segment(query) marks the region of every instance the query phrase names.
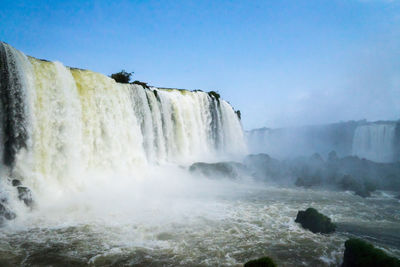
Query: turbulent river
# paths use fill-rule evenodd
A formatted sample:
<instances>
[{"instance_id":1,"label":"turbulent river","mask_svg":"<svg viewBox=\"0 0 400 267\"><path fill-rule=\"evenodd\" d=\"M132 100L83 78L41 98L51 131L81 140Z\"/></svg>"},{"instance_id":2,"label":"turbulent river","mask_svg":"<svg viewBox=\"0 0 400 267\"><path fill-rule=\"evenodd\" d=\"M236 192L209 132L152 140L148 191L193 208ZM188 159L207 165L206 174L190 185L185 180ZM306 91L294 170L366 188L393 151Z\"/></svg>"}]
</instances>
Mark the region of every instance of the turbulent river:
<instances>
[{"instance_id":1,"label":"turbulent river","mask_svg":"<svg viewBox=\"0 0 400 267\"><path fill-rule=\"evenodd\" d=\"M400 202L387 192L376 192L372 198L364 199L349 192L338 192L276 187L248 182L236 182L225 180L211 180L187 175L186 170L174 168L162 171L170 176L153 176L149 179L133 182L127 176L122 184L103 183L97 185L97 190L88 189L68 196L53 196L45 201L41 210L35 210L18 217L15 222L0 230L0 257L4 263L12 265L51 265L140 266L239 266L250 259L266 255L273 257L280 266L338 266L342 260L345 240L351 236L362 237L395 256L400 257ZM310 206L316 208L333 219L338 225L338 231L331 235L314 234L300 227L294 220L298 210Z\"/></svg>"},{"instance_id":2,"label":"turbulent river","mask_svg":"<svg viewBox=\"0 0 400 267\"><path fill-rule=\"evenodd\" d=\"M350 235L363 237L394 256L400 256L400 216L399 201L390 193L377 191L372 198L363 199L348 192L318 191L258 184L247 177L239 177L235 180L217 179L192 173L187 168L194 162L202 161L241 160L247 152L239 114L216 93L149 87L133 84L121 84L101 74L65 66L60 63L30 57L0 41L0 266L179 266L239 266L248 260L267 255L283 266L337 266L341 262L344 242ZM312 234L294 222L298 210L311 206L319 210L338 224L338 231L331 235Z\"/></svg>"}]
</instances>

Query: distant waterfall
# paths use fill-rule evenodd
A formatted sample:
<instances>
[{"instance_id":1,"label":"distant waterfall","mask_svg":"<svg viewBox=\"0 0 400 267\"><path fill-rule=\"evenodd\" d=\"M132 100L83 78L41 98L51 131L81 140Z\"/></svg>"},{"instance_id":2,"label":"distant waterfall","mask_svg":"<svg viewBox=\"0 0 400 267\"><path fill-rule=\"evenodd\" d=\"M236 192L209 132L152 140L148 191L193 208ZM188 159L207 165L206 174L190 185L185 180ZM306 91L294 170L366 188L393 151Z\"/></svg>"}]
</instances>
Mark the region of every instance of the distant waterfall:
<instances>
[{"instance_id":1,"label":"distant waterfall","mask_svg":"<svg viewBox=\"0 0 400 267\"><path fill-rule=\"evenodd\" d=\"M377 123L362 125L356 128L354 135L353 144L353 148L352 153L357 156L361 158L365 158L371 160L379 162L392 162L396 160L395 158L396 152L395 148L396 136L396 123L385 124Z\"/></svg>"},{"instance_id":2,"label":"distant waterfall","mask_svg":"<svg viewBox=\"0 0 400 267\"><path fill-rule=\"evenodd\" d=\"M2 164L12 170L12 176L25 180L25 184L34 188L41 185L43 181L55 183L64 183L68 180L75 179L79 180L82 173L87 173L94 170L107 172L135 172L139 167L151 164L173 163L180 164L188 163L198 160L211 160L220 157L238 156L244 154L246 150L241 124L232 107L225 101L203 92L172 89L162 89L153 87L146 89L139 85L117 83L109 77L86 70L65 67L61 63L40 60L27 56L5 43L0 43L0 88L1 92L0 111L0 148Z\"/></svg>"}]
</instances>

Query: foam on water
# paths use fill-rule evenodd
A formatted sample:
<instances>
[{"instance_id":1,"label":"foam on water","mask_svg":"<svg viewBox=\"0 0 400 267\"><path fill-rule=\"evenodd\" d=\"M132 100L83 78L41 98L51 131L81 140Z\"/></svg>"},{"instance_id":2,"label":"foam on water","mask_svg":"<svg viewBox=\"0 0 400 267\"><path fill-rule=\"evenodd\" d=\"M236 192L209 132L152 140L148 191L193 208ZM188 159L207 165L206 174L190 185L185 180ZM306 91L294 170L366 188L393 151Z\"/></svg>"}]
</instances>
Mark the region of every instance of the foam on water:
<instances>
[{"instance_id":1,"label":"foam on water","mask_svg":"<svg viewBox=\"0 0 400 267\"><path fill-rule=\"evenodd\" d=\"M399 255L399 235L384 235L381 239L375 228L381 233L400 233L398 201L391 198L364 199L345 193L272 187L247 181L215 180L190 174L186 167L193 162L241 158L246 152L240 121L231 106L225 101L203 92L155 88L146 89L138 85L118 83L106 76L86 70L68 68L57 62L49 62L27 57L7 44L0 43L0 71L3 92L1 110L1 148L3 163L1 167L0 192L7 200L4 205L12 208L18 216L0 229L0 264L19 265L49 265L53 264L110 266L115 265L239 265L252 258L269 255L279 263L287 266L339 264L343 250L343 243L348 234L365 235L395 255ZM297 211L312 206L336 221L344 229L333 235L314 234L301 228L294 221ZM32 190L34 205L31 209L18 200L17 192L9 181L16 178ZM12 108L4 106L10 101Z\"/></svg>"},{"instance_id":2,"label":"foam on water","mask_svg":"<svg viewBox=\"0 0 400 267\"><path fill-rule=\"evenodd\" d=\"M77 193L63 199L48 199L43 208L19 217L15 223L2 230L1 250L5 253L12 249L15 260L23 254L29 263L39 261L50 262L60 255L65 262L72 260L81 263L92 263L99 266L113 264L163 264L168 266L181 265L238 265L252 258L268 254L280 264L287 266L318 266L339 265L342 257L344 240L353 235L363 237L396 256L400 256L400 236L393 235L400 230L400 214L396 209L399 201L392 199L364 199L349 193L271 187L258 184L237 182L226 180L214 180L192 177L183 169L172 167L166 169L152 170L147 178L135 182L127 177L123 178L123 185L112 184L106 180L97 190ZM298 210L313 206L331 218L339 227L337 233L332 235L314 234L302 228L294 222ZM158 172L170 174L168 185L163 182L164 175L156 176ZM48 258L37 256L47 251ZM108 193L102 188L107 187Z\"/></svg>"}]
</instances>

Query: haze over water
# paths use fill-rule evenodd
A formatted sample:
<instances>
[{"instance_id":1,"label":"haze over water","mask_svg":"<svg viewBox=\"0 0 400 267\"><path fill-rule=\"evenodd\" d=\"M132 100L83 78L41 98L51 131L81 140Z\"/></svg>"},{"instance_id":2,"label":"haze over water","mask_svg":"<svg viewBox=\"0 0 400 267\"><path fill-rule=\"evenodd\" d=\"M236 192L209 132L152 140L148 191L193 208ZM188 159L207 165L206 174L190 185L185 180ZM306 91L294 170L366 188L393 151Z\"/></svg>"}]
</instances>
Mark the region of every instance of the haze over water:
<instances>
[{"instance_id":1,"label":"haze over water","mask_svg":"<svg viewBox=\"0 0 400 267\"><path fill-rule=\"evenodd\" d=\"M280 266L340 266L343 260L344 242L353 236L368 241L392 256L400 258L400 125L399 121L400 74L399 1L269 1L135 2L69 1L65 3L4 1L0 18L0 266L240 266L252 259L269 256ZM329 234L313 233L294 221L298 211L313 207L330 218L337 226L336 232ZM107 75L121 70L134 71L133 79L149 83L118 83ZM323 125L244 131L251 128L314 125Z\"/></svg>"}]
</instances>

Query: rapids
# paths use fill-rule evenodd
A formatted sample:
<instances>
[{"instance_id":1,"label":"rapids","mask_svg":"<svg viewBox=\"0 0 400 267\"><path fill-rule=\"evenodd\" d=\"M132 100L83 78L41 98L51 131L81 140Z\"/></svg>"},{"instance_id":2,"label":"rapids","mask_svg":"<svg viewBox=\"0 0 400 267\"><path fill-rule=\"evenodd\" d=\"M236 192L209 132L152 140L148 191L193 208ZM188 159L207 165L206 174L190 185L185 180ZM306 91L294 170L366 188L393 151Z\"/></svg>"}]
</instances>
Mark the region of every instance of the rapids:
<instances>
[{"instance_id":1,"label":"rapids","mask_svg":"<svg viewBox=\"0 0 400 267\"><path fill-rule=\"evenodd\" d=\"M399 202L391 193L377 192L372 198L364 199L347 192L282 188L254 182L250 177L241 177L236 181L192 174L186 169L192 162L242 159L247 150L240 121L232 107L224 100L203 92L140 86L132 84L120 84L108 77L91 71L67 67L58 62L51 62L30 57L4 43L0 43L0 158L0 189L1 203L17 214L15 219L5 221L0 230L0 266L40 266L45 265L92 266L239 266L250 259L267 255L283 266L320 266L339 265L343 254L343 244L348 236L362 236L393 255L400 256L400 215ZM338 232L332 235L313 234L294 223L297 211L312 206L333 219L338 225ZM32 191L34 205L29 207L19 200L16 188L11 185L11 179L18 179Z\"/></svg>"},{"instance_id":2,"label":"rapids","mask_svg":"<svg viewBox=\"0 0 400 267\"><path fill-rule=\"evenodd\" d=\"M47 200L42 209L23 214L10 226L0 231L0 258L9 263L30 265L61 264L69 265L120 266L238 266L252 258L269 255L281 266L339 266L343 256L344 242L350 236L362 237L395 256L400 257L400 224L399 201L384 192L377 192L372 198L364 199L347 192L318 191L303 189L280 188L251 183L239 183L230 181L189 178L182 169L164 170L168 174L169 183L165 183L165 176L155 175L134 183L128 178L121 184L100 184L96 190L84 191L60 198ZM298 210L313 206L333 219L338 225L337 233L330 235L313 234L294 222Z\"/></svg>"}]
</instances>

